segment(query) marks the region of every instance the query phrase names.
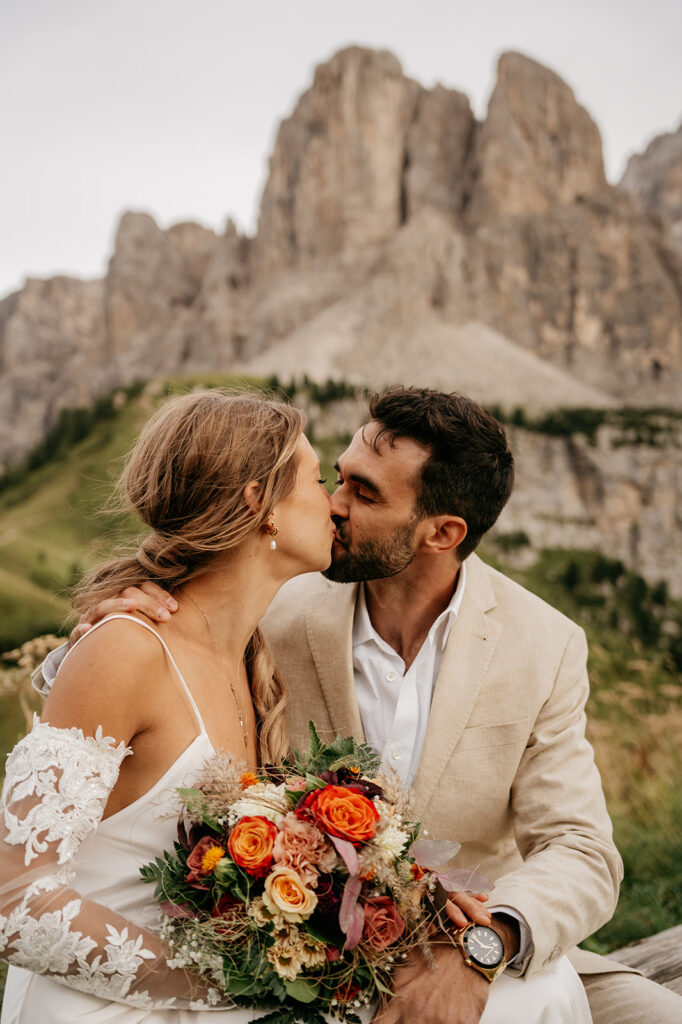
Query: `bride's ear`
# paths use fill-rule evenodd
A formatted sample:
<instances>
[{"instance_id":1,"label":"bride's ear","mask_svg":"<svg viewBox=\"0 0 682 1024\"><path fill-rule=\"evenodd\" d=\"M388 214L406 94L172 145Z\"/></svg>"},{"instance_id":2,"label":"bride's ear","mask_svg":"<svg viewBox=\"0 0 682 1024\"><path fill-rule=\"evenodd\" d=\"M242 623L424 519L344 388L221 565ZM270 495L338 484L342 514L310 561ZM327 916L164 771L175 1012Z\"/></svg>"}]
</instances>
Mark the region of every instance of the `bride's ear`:
<instances>
[{"instance_id":1,"label":"bride's ear","mask_svg":"<svg viewBox=\"0 0 682 1024\"><path fill-rule=\"evenodd\" d=\"M258 481L253 480L246 485L243 492L245 502L251 511L256 514L260 511L262 500L262 488Z\"/></svg>"}]
</instances>

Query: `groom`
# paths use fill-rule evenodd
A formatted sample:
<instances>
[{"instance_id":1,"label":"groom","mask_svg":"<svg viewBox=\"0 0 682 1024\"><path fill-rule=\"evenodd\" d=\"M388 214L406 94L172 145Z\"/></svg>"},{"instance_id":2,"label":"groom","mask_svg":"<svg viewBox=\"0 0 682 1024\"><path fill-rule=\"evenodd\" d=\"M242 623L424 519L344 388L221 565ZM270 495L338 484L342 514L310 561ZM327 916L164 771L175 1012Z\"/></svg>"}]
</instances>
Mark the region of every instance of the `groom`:
<instances>
[{"instance_id":1,"label":"groom","mask_svg":"<svg viewBox=\"0 0 682 1024\"><path fill-rule=\"evenodd\" d=\"M545 603L484 564L473 552L508 500L513 482L513 462L504 431L488 413L469 399L428 389L395 389L371 400L369 421L338 460L338 483L330 505L336 529L332 565L325 575L301 577L282 588L262 624L291 692L288 717L293 743L304 745L311 718L322 733L352 734L371 743L414 789L417 814L432 835L462 842L456 866L476 868L496 883L490 902L492 925L504 944L508 972L536 984L566 952L614 914L621 869L591 748L585 739L586 647L583 631ZM424 971L419 963L396 970L395 983L401 999L394 999L381 1019L386 1022L478 1022L488 999L489 980L466 963L458 948L437 946L438 972ZM596 1024L635 1024L682 1020L682 999L614 962L574 949L570 955L583 980ZM156 588L132 593L137 609L157 619L160 601L174 603Z\"/></svg>"}]
</instances>

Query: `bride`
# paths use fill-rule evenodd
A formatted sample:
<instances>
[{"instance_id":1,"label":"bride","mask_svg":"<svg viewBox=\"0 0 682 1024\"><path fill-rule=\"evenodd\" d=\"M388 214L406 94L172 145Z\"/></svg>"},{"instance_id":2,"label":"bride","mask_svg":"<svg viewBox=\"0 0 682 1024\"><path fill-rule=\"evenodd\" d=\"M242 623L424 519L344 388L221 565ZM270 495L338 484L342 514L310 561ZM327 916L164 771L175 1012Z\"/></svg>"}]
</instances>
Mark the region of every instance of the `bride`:
<instances>
[{"instance_id":1,"label":"bride","mask_svg":"<svg viewBox=\"0 0 682 1024\"><path fill-rule=\"evenodd\" d=\"M96 568L79 588L77 609L152 579L173 592L179 611L155 631L144 616L114 614L102 620L68 652L41 717L8 758L0 850L0 954L11 962L1 1024L96 1022L195 1022L227 1004L208 983L166 965L166 949L153 928L156 910L148 887L139 880L139 866L170 846L175 836L174 795L216 750L225 750L250 766L279 760L286 752L285 689L257 623L286 579L329 566L333 528L318 459L303 434L303 414L289 406L251 396L210 391L169 400L145 427L121 477L130 504L150 530L135 552ZM229 1009L230 1024L253 1019L253 1011Z\"/></svg>"}]
</instances>

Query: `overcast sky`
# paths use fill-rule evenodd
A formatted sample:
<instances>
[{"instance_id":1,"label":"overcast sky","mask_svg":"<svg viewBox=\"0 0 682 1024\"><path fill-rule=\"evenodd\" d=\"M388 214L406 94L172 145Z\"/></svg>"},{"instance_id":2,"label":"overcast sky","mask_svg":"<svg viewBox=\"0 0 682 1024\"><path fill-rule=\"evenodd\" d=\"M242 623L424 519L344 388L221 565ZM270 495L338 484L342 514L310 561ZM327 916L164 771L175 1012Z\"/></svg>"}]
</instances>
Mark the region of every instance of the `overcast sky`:
<instances>
[{"instance_id":1,"label":"overcast sky","mask_svg":"<svg viewBox=\"0 0 682 1024\"><path fill-rule=\"evenodd\" d=\"M309 85L315 65L350 43L391 49L400 59L405 72L428 87L439 82L467 93L478 116L484 115L500 51L519 49L561 74L602 130L608 176L618 181L630 153L641 150L654 135L676 128L682 114L682 2L676 0L475 0L460 4L452 0L153 0L0 0L0 296L20 285L25 275L48 276L60 272L93 277L104 273L119 215L126 209L147 210L164 226L189 218L221 230L230 215L242 229L252 232L278 120L291 112L298 94Z\"/></svg>"}]
</instances>

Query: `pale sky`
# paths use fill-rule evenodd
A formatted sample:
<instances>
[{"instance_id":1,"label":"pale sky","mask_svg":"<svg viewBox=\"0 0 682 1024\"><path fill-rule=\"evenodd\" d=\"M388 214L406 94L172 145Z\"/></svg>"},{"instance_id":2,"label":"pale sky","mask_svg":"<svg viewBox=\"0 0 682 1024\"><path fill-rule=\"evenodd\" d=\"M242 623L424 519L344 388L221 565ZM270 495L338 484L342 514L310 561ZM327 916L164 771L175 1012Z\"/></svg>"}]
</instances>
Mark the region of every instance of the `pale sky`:
<instances>
[{"instance_id":1,"label":"pale sky","mask_svg":"<svg viewBox=\"0 0 682 1024\"><path fill-rule=\"evenodd\" d=\"M310 83L314 67L345 45L358 44L390 49L400 58L404 71L428 87L438 82L467 93L478 116L485 114L498 53L516 48L552 68L568 82L603 131L607 175L618 181L628 158L657 134L677 128L682 111L682 2L673 0L469 0L467 4L444 0L239 0L0 0L0 297L20 285L24 277L68 273L84 277L101 276L110 255L117 221L124 209L148 210L163 227L190 218L222 231L228 215L245 231L253 232L277 124L292 111L297 97Z\"/></svg>"}]
</instances>

